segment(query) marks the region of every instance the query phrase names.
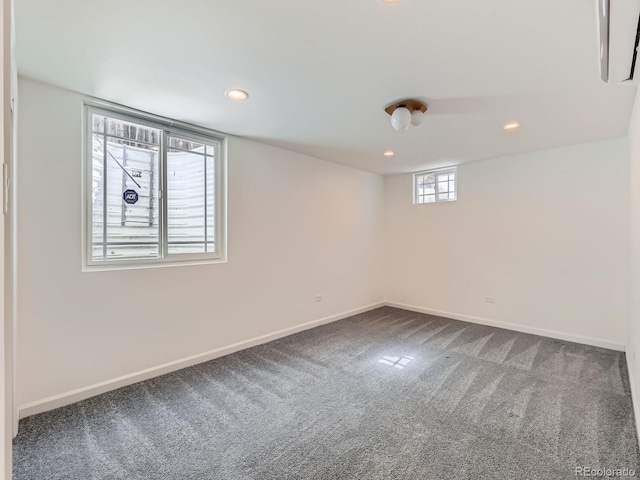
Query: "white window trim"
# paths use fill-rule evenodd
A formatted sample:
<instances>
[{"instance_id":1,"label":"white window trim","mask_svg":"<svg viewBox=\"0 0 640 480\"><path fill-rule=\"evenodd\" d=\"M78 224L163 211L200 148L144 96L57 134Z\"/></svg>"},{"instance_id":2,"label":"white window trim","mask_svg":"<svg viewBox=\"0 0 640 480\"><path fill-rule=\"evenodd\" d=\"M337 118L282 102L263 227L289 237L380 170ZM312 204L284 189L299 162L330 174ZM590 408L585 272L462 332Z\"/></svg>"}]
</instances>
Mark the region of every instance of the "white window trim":
<instances>
[{"instance_id":1,"label":"white window trim","mask_svg":"<svg viewBox=\"0 0 640 480\"><path fill-rule=\"evenodd\" d=\"M437 169L427 170L414 173L412 178L413 184L413 205L431 205L437 203L453 202L457 200L458 188L458 177L457 166L451 167ZM435 202L430 202L418 203L418 197L417 180L419 176L433 174L435 175L445 173L453 173L455 176L455 185L454 198L439 199L438 183L436 177Z\"/></svg>"},{"instance_id":2,"label":"white window trim","mask_svg":"<svg viewBox=\"0 0 640 480\"><path fill-rule=\"evenodd\" d=\"M82 185L82 272L152 268L223 263L227 263L227 136L215 131L139 111L104 101L86 98L83 103L81 181ZM205 143L215 142L215 162L216 174L214 179L216 191L215 203L216 205L215 220L216 252L191 254L168 254L167 229L167 212L166 203L167 179L165 174L167 158L164 144L160 146L161 157L160 166L162 179L159 224L161 256L157 258L115 259L103 261L93 261L91 247L93 240L93 206L88 188L92 181L92 169L90 164L92 143L88 141L88 136L92 129L92 113L103 114L112 118L136 122L142 125L163 130L163 144L168 134Z\"/></svg>"}]
</instances>

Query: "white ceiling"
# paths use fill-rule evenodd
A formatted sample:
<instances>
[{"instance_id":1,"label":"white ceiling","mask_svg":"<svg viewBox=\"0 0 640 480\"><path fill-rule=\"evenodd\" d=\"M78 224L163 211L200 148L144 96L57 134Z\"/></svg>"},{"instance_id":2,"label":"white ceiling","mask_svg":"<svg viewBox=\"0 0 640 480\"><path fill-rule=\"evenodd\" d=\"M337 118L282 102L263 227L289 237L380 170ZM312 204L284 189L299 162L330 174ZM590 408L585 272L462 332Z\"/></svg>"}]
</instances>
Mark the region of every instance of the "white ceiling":
<instances>
[{"instance_id":1,"label":"white ceiling","mask_svg":"<svg viewBox=\"0 0 640 480\"><path fill-rule=\"evenodd\" d=\"M154 0L16 0L18 71L23 75L153 113L247 137L350 166L385 174L415 170L626 135L636 87L601 83L598 71L598 46L594 0L400 0L388 6L376 0L183 0L170 2ZM424 100L430 108L422 126L401 133L392 130L384 106L409 96ZM223 95L231 86L248 90L251 99L233 103ZM510 133L502 130L503 123L517 119L523 127ZM389 148L397 153L391 160L381 156Z\"/></svg>"}]
</instances>

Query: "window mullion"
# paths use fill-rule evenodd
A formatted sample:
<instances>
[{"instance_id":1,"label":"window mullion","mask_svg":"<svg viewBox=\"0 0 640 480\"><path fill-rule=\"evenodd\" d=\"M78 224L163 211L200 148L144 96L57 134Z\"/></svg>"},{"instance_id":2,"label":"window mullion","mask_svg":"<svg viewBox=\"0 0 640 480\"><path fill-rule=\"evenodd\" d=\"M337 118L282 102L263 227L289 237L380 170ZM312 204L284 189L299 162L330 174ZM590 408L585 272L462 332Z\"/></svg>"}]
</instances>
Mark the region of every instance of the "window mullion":
<instances>
[{"instance_id":1,"label":"window mullion","mask_svg":"<svg viewBox=\"0 0 640 480\"><path fill-rule=\"evenodd\" d=\"M161 211L159 216L161 249L161 257L166 258L168 254L168 203L167 180L167 148L169 136L168 131L164 130L160 132L162 137L160 144L161 160L160 177L161 199Z\"/></svg>"},{"instance_id":2,"label":"window mullion","mask_svg":"<svg viewBox=\"0 0 640 480\"><path fill-rule=\"evenodd\" d=\"M106 138L107 124L106 118L104 118L103 125L103 157L103 242L102 247L103 261L106 261L107 257L107 212L108 214L107 205L108 200L107 191L107 172L108 168L107 161L107 155L108 155Z\"/></svg>"},{"instance_id":3,"label":"window mullion","mask_svg":"<svg viewBox=\"0 0 640 480\"><path fill-rule=\"evenodd\" d=\"M204 252L207 253L208 251L208 240L207 236L208 232L208 183L207 160L207 148L205 145L204 151L204 155L203 159L204 163Z\"/></svg>"},{"instance_id":4,"label":"window mullion","mask_svg":"<svg viewBox=\"0 0 640 480\"><path fill-rule=\"evenodd\" d=\"M225 220L224 205L218 200L222 197L218 196L223 190L223 174L225 176L223 160L221 157L222 143L218 141L214 146L213 155L214 155L212 168L213 168L214 181L212 183L214 190L213 200L214 204L214 227L213 231L214 237L214 253L219 253L224 246L223 243L227 240L224 238L223 223Z\"/></svg>"}]
</instances>

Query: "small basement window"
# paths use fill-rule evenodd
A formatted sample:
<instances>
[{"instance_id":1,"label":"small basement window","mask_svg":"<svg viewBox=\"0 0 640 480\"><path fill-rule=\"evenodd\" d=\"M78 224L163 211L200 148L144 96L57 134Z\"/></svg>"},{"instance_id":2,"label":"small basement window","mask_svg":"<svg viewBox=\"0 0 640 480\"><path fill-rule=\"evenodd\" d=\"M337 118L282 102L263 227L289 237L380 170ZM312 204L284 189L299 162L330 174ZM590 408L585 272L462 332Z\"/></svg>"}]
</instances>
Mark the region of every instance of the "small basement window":
<instances>
[{"instance_id":1,"label":"small basement window","mask_svg":"<svg viewBox=\"0 0 640 480\"><path fill-rule=\"evenodd\" d=\"M414 204L419 204L440 202L453 201L457 200L457 167L451 168L419 172L414 174Z\"/></svg>"},{"instance_id":2,"label":"small basement window","mask_svg":"<svg viewBox=\"0 0 640 480\"><path fill-rule=\"evenodd\" d=\"M210 131L186 125L175 126L175 122L117 108L111 109L87 105L85 110L86 118L86 145L84 187L86 205L85 230L85 266L90 268L127 268L174 263L199 263L225 260L225 224L224 137Z\"/></svg>"}]
</instances>

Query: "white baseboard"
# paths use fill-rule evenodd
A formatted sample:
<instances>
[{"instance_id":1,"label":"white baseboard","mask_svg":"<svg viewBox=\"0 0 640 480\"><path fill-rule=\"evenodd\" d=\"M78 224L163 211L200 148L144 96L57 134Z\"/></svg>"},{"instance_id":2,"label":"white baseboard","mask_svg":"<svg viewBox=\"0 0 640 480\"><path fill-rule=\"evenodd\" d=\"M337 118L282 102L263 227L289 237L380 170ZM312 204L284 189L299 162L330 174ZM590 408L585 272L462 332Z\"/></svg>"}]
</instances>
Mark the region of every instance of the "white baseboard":
<instances>
[{"instance_id":1,"label":"white baseboard","mask_svg":"<svg viewBox=\"0 0 640 480\"><path fill-rule=\"evenodd\" d=\"M195 365L239 351L319 326L330 323L384 306L384 301L373 304L278 331L231 345L164 364L78 389L23 405L19 407L19 419L58 408L119 388Z\"/></svg>"},{"instance_id":2,"label":"white baseboard","mask_svg":"<svg viewBox=\"0 0 640 480\"><path fill-rule=\"evenodd\" d=\"M631 393L634 416L636 428L637 438L640 439L640 415L638 401L637 392L635 388L634 379L635 367L631 358L629 358L630 352L627 348L626 355L626 360L629 380Z\"/></svg>"},{"instance_id":3,"label":"white baseboard","mask_svg":"<svg viewBox=\"0 0 640 480\"><path fill-rule=\"evenodd\" d=\"M381 307L387 306L479 324L579 343L621 351L626 350L624 345L598 339L533 327L529 327L516 324L450 312L431 309L387 301L373 304L285 329L244 341L140 371L26 404L19 407L19 419L58 408L116 389L208 361L245 349L291 335L309 329ZM633 377L629 366L629 375L631 383ZM636 422L640 419L636 410ZM636 402L634 397L634 408L636 408Z\"/></svg>"},{"instance_id":4,"label":"white baseboard","mask_svg":"<svg viewBox=\"0 0 640 480\"><path fill-rule=\"evenodd\" d=\"M572 334L534 327L525 326L511 323L473 316L450 312L431 309L387 301L384 303L388 306L416 312L423 313L489 326L552 338L583 344L609 349L620 351L625 351L625 345L590 337Z\"/></svg>"}]
</instances>

